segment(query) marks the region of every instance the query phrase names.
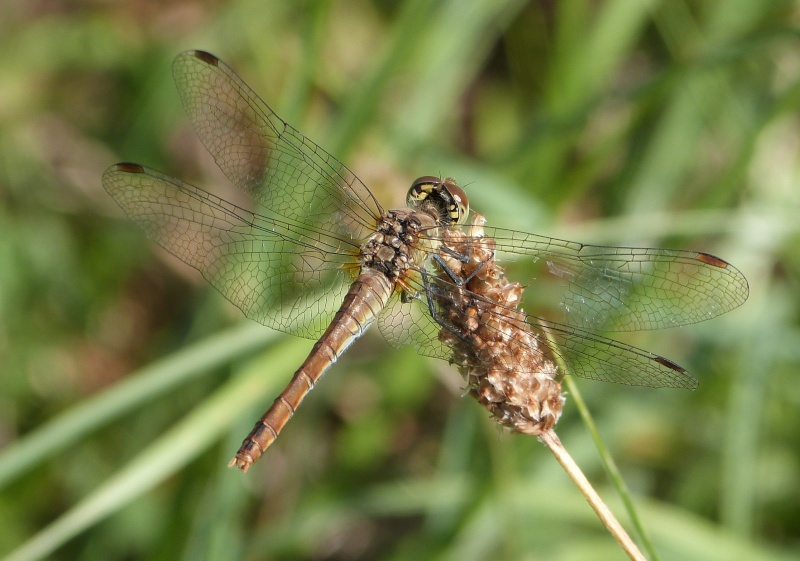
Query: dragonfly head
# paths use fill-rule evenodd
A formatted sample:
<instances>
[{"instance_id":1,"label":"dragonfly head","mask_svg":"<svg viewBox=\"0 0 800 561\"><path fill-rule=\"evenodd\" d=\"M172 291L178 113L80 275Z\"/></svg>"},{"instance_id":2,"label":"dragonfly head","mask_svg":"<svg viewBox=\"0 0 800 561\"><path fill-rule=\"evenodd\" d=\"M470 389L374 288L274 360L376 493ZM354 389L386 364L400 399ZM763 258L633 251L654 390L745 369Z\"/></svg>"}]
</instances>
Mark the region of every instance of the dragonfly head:
<instances>
[{"instance_id":1,"label":"dragonfly head","mask_svg":"<svg viewBox=\"0 0 800 561\"><path fill-rule=\"evenodd\" d=\"M431 208L436 212L438 221L446 226L465 223L469 212L469 202L466 194L453 179L449 178L443 180L433 176L423 176L414 181L407 195L407 206L424 209Z\"/></svg>"}]
</instances>

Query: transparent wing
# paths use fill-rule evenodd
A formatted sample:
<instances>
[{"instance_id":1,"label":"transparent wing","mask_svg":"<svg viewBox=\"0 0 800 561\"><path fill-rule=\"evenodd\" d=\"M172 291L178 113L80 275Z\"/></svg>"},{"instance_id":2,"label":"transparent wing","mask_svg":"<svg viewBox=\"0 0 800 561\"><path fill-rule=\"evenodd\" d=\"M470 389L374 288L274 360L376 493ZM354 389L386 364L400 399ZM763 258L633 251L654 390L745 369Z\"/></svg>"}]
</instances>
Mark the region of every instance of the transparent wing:
<instances>
[{"instance_id":1,"label":"transparent wing","mask_svg":"<svg viewBox=\"0 0 800 561\"><path fill-rule=\"evenodd\" d=\"M566 373L589 379L638 386L695 389L698 384L697 380L678 365L667 359L639 348L572 326L565 325L507 309L490 317L479 318L483 326L501 324L504 329L515 325L531 331L535 336L538 347L525 349L523 354L513 346L517 344L512 340L496 360L507 361L509 366L519 371L525 367L513 358L529 352L566 367ZM469 311L462 308L465 301L487 301L485 297L471 292L443 278L429 276L425 283L409 279L409 283L419 293L410 303L402 304L381 318L381 329L392 344L414 344L420 354L446 360L452 360L452 349L441 342L443 329L462 337L461 327L470 321ZM430 300L426 293L434 295ZM418 321L421 316L427 320Z\"/></svg>"},{"instance_id":2,"label":"transparent wing","mask_svg":"<svg viewBox=\"0 0 800 561\"><path fill-rule=\"evenodd\" d=\"M103 174L103 186L128 215L146 231L147 235L168 251L199 271L218 290L250 318L270 327L303 337L318 338L332 319L358 270L358 244L337 234L320 228L304 227L285 221L252 213L186 183L136 164L116 164Z\"/></svg>"},{"instance_id":3,"label":"transparent wing","mask_svg":"<svg viewBox=\"0 0 800 561\"><path fill-rule=\"evenodd\" d=\"M393 346L398 348L411 345L420 355L451 361L453 351L438 338L442 327L431 315L425 296L424 289L419 281L414 281L410 278L406 280L408 286L414 287L420 292L408 302L403 302L399 294L395 294L378 319L377 323L384 338Z\"/></svg>"},{"instance_id":4,"label":"transparent wing","mask_svg":"<svg viewBox=\"0 0 800 561\"><path fill-rule=\"evenodd\" d=\"M710 319L738 307L748 298L749 289L745 277L732 265L710 254L680 250L589 245L505 229L486 227L485 234L496 241L496 257L499 263L505 264L522 259L545 264L546 270L567 284L562 304L566 324L592 330L629 331L649 330L690 324Z\"/></svg>"},{"instance_id":5,"label":"transparent wing","mask_svg":"<svg viewBox=\"0 0 800 561\"><path fill-rule=\"evenodd\" d=\"M226 176L263 206L266 211L278 215L281 219L330 231L345 232L342 224L358 238L363 238L374 229L383 210L363 183L339 161L282 120L229 67L212 55L201 51L189 51L177 56L173 68L174 78L184 107L200 138Z\"/></svg>"},{"instance_id":6,"label":"transparent wing","mask_svg":"<svg viewBox=\"0 0 800 561\"><path fill-rule=\"evenodd\" d=\"M263 206L264 214L251 213L190 185L135 164L116 164L103 175L104 186L123 208L158 243L203 274L221 292L249 317L273 328L316 339L332 319L360 266L359 247L377 226L383 211L368 189L344 165L279 118L230 68L208 53L192 50L177 57L174 66L175 80L185 108L199 136L229 179ZM485 228L483 236L492 238L498 262L517 260L544 263L548 272L566 283L564 325L509 310L493 312L507 325L522 324L536 335L534 352L555 358L580 377L638 385L694 388L697 382L671 360L591 333L594 329L641 330L675 326L705 320L737 307L748 297L747 281L733 266L709 254L684 251L592 246L497 228ZM479 296L443 277L426 275L420 270L403 279L406 294L396 296L379 324L393 344L414 344L420 353L450 360L453 351L444 343L443 330L454 333L471 318L458 306ZM436 238L418 246L419 262L433 271L430 252L440 250Z\"/></svg>"}]
</instances>

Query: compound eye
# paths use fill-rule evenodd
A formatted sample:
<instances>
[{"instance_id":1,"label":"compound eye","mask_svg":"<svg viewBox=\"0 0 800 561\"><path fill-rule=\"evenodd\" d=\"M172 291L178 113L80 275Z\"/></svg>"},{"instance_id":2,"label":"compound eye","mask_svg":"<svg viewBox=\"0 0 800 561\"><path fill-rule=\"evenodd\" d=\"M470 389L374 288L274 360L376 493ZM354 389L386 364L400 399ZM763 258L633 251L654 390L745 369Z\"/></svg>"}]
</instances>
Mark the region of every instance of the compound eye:
<instances>
[{"instance_id":1,"label":"compound eye","mask_svg":"<svg viewBox=\"0 0 800 561\"><path fill-rule=\"evenodd\" d=\"M433 176L422 176L414 181L407 194L406 204L410 207L420 208L424 205L432 202L438 205L438 201L436 194L441 188L442 180Z\"/></svg>"},{"instance_id":2,"label":"compound eye","mask_svg":"<svg viewBox=\"0 0 800 561\"><path fill-rule=\"evenodd\" d=\"M454 180L448 178L443 182L442 189L446 190L451 201L448 210L451 220L457 224L463 224L467 219L469 212L469 202L466 193L458 186Z\"/></svg>"},{"instance_id":3,"label":"compound eye","mask_svg":"<svg viewBox=\"0 0 800 561\"><path fill-rule=\"evenodd\" d=\"M442 180L433 176L422 176L414 181L408 192L406 201L409 206L419 206L435 191L439 189L442 183Z\"/></svg>"},{"instance_id":4,"label":"compound eye","mask_svg":"<svg viewBox=\"0 0 800 561\"><path fill-rule=\"evenodd\" d=\"M442 179L432 176L423 176L414 181L407 195L407 206L418 208L426 208L435 213L438 221L445 225L456 223L460 224L464 222L469 212L469 205L467 197L463 190L451 179Z\"/></svg>"},{"instance_id":5,"label":"compound eye","mask_svg":"<svg viewBox=\"0 0 800 561\"><path fill-rule=\"evenodd\" d=\"M444 182L440 178L433 176L422 176L414 181L412 184L412 189L416 187L427 186L435 186L440 185Z\"/></svg>"}]
</instances>

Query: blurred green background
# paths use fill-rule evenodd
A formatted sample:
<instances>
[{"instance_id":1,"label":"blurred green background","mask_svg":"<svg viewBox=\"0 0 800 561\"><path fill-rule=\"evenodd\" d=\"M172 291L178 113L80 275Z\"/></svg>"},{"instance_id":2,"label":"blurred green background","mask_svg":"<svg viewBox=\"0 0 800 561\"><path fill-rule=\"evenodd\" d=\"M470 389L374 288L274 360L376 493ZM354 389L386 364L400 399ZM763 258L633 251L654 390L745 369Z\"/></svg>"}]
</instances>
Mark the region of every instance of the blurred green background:
<instances>
[{"instance_id":1,"label":"blurred green background","mask_svg":"<svg viewBox=\"0 0 800 561\"><path fill-rule=\"evenodd\" d=\"M400 205L412 178L428 174L457 177L490 224L595 243L689 247L714 253L734 263L751 281L751 298L744 307L704 325L628 336L623 340L672 358L701 379L698 391L640 389L577 380L661 559L796 559L800 554L800 336L798 328L800 172L800 4L781 0L442 1L264 2L106 2L0 1L0 422L0 554L12 559L332 559L623 559L623 554L544 447L533 438L506 434L472 400L462 399L459 375L446 364L388 347L376 331L357 343L320 383L273 448L246 476L224 467L255 419L272 400L313 344L247 322L195 273L151 243L124 217L99 184L102 170L115 161L137 161L233 197L232 190L198 142L180 106L171 76L171 59L186 48L208 49L232 66L280 115L342 160L373 188L385 208ZM628 521L570 398L557 432L624 523ZM541 295L541 311L546 314L559 304Z\"/></svg>"}]
</instances>

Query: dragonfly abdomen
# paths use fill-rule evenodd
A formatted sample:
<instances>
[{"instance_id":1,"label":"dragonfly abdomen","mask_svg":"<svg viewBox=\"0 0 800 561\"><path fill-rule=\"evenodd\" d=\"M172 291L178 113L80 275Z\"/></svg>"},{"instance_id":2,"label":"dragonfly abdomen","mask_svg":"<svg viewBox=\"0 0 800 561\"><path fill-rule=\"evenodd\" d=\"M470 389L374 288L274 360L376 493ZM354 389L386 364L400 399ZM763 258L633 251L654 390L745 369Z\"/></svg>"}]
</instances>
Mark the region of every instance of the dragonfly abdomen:
<instances>
[{"instance_id":1,"label":"dragonfly abdomen","mask_svg":"<svg viewBox=\"0 0 800 561\"><path fill-rule=\"evenodd\" d=\"M307 358L293 376L290 382L244 440L236 455L228 465L246 472L250 465L257 460L276 439L305 397L324 373L369 326L387 304L394 288L388 278L376 270L365 268L351 286L333 320L321 338L316 342Z\"/></svg>"}]
</instances>

